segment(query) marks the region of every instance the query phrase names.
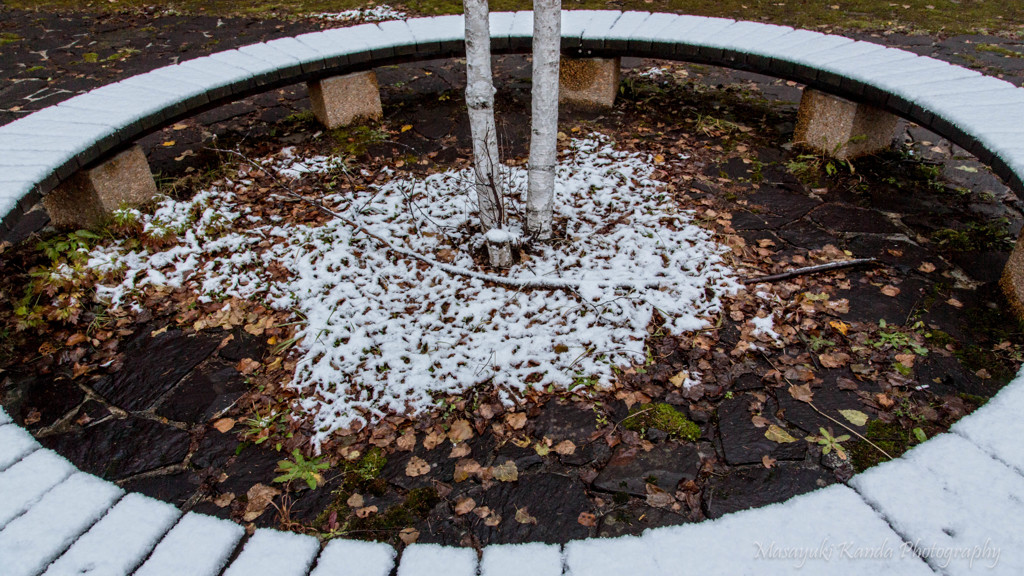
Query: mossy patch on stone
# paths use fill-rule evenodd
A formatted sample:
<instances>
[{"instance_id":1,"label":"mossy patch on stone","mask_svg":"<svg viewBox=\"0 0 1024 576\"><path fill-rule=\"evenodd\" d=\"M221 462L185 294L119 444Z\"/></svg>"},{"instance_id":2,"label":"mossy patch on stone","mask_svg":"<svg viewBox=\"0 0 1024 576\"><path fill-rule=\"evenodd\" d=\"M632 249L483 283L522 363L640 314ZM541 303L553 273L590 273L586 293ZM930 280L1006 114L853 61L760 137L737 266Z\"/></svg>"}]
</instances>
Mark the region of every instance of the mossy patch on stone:
<instances>
[{"instance_id":1,"label":"mossy patch on stone","mask_svg":"<svg viewBox=\"0 0 1024 576\"><path fill-rule=\"evenodd\" d=\"M880 448L895 458L899 457L911 447L916 442L911 431L905 429L897 423L887 423L880 420L870 420L864 436ZM863 440L859 440L849 445L848 449L854 470L858 473L888 460L885 455Z\"/></svg>"},{"instance_id":2,"label":"mossy patch on stone","mask_svg":"<svg viewBox=\"0 0 1024 576\"><path fill-rule=\"evenodd\" d=\"M670 404L662 403L656 403L644 406L636 405L630 410L630 414L623 422L623 426L627 429L641 432L645 432L649 429L656 429L689 441L696 441L700 436L701 432L699 426L690 420Z\"/></svg>"}]
</instances>

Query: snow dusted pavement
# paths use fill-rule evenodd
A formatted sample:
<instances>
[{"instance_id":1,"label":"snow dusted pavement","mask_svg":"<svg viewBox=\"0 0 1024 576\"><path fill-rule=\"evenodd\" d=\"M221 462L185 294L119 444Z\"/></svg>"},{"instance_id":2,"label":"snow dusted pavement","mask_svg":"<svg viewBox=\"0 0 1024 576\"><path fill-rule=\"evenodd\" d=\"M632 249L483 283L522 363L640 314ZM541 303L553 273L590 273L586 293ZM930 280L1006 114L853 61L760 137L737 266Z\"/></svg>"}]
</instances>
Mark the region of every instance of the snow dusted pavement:
<instances>
[{"instance_id":1,"label":"snow dusted pavement","mask_svg":"<svg viewBox=\"0 0 1024 576\"><path fill-rule=\"evenodd\" d=\"M238 524L193 513L182 515L172 506L137 494L126 494L115 485L78 471L59 455L25 441L24 434L1 409L0 416L0 455L14 461L0 472L0 576L88 574L92 576L189 575L387 576L397 567L398 576L507 576L513 574L595 576L706 574L787 574L795 572L837 575L1024 574L1024 475L1020 471L1021 449L1010 441L1024 435L1024 375L1020 375L986 405L956 425L953 432L935 437L896 459L856 476L848 486L835 485L767 507L735 513L701 523L647 530L642 536L573 541L562 547L543 543L487 546L479 559L473 550L426 544L410 545L399 558L389 545L333 539L322 548L315 538L263 529L247 538Z\"/></svg>"}]
</instances>

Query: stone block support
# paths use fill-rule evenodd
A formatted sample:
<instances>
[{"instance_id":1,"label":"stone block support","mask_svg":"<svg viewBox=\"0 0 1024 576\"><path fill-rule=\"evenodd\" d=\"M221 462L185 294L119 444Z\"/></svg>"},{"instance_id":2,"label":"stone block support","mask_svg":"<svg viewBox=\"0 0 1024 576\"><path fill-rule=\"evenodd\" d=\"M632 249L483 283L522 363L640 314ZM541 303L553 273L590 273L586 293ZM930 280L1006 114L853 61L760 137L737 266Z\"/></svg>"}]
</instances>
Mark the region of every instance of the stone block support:
<instances>
[{"instance_id":1,"label":"stone block support","mask_svg":"<svg viewBox=\"0 0 1024 576\"><path fill-rule=\"evenodd\" d=\"M314 115L326 128L331 129L349 125L361 119L377 119L383 116L378 84L375 74L372 70L313 81L307 85Z\"/></svg>"},{"instance_id":2,"label":"stone block support","mask_svg":"<svg viewBox=\"0 0 1024 576\"><path fill-rule=\"evenodd\" d=\"M898 124L898 117L873 107L853 102L828 94L811 89L805 89L802 97L793 142L842 160L870 154L889 148L892 144Z\"/></svg>"},{"instance_id":3,"label":"stone block support","mask_svg":"<svg viewBox=\"0 0 1024 576\"><path fill-rule=\"evenodd\" d=\"M81 170L43 198L43 203L54 226L63 229L78 229L94 227L109 217L112 211L123 205L138 205L152 199L158 192L144 152L136 145L117 154L94 167Z\"/></svg>"},{"instance_id":4,"label":"stone block support","mask_svg":"<svg viewBox=\"0 0 1024 576\"><path fill-rule=\"evenodd\" d=\"M1019 321L1024 322L1024 232L1019 237L1015 246L1004 268L1000 283L1002 289L1014 314Z\"/></svg>"},{"instance_id":5,"label":"stone block support","mask_svg":"<svg viewBox=\"0 0 1024 576\"><path fill-rule=\"evenodd\" d=\"M562 57L560 65L560 82L559 103L574 107L597 109L613 107L619 88L620 74L620 58L593 58L583 59Z\"/></svg>"}]
</instances>

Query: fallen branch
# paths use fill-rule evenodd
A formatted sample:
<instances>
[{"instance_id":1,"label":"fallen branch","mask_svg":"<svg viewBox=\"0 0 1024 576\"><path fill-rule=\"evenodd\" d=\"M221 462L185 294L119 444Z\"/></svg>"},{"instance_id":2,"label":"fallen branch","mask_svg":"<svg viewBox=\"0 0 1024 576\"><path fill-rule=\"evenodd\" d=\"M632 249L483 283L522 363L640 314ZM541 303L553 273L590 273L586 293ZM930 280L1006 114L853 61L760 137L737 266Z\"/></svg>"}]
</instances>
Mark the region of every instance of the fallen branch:
<instances>
[{"instance_id":1,"label":"fallen branch","mask_svg":"<svg viewBox=\"0 0 1024 576\"><path fill-rule=\"evenodd\" d=\"M800 276L813 274L840 269L867 265L877 263L877 258L863 258L859 259L835 262L819 265L800 268L777 274L749 278L742 280L743 284L769 283L792 278Z\"/></svg>"},{"instance_id":2,"label":"fallen branch","mask_svg":"<svg viewBox=\"0 0 1024 576\"><path fill-rule=\"evenodd\" d=\"M238 156L247 163L269 175L292 197L308 204L323 213L339 220L355 230L364 234L379 244L382 248L420 261L451 274L475 279L517 289L549 289L576 292L584 285L593 284L599 286L634 290L642 288L659 288L663 284L655 281L603 283L572 280L536 278L530 279L513 278L477 272L469 269L440 262L411 250L394 245L390 241L343 215L329 208L320 202L297 193L286 183L262 165L234 150L211 148L209 149Z\"/></svg>"}]
</instances>

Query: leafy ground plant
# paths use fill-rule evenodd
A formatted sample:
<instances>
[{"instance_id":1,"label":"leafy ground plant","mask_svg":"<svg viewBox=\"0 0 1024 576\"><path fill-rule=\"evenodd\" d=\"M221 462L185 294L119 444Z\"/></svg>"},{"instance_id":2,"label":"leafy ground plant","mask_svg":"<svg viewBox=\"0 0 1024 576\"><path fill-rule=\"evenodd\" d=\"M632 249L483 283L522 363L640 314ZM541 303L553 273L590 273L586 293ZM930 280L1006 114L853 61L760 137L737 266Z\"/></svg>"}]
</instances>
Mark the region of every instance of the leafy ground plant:
<instances>
[{"instance_id":1,"label":"leafy ground plant","mask_svg":"<svg viewBox=\"0 0 1024 576\"><path fill-rule=\"evenodd\" d=\"M822 447L822 453L827 455L834 450L841 460L847 460L848 456L841 443L850 440L850 435L844 434L839 436L835 436L828 430L823 427L819 427L820 436L815 436L811 435L804 438L809 442L816 443Z\"/></svg>"},{"instance_id":2,"label":"leafy ground plant","mask_svg":"<svg viewBox=\"0 0 1024 576\"><path fill-rule=\"evenodd\" d=\"M272 480L278 483L286 483L296 480L302 480L312 489L316 489L323 481L323 477L320 471L330 468L330 464L322 461L322 457L307 459L296 449L292 451L293 460L283 460L278 462L278 471L285 472Z\"/></svg>"}]
</instances>

